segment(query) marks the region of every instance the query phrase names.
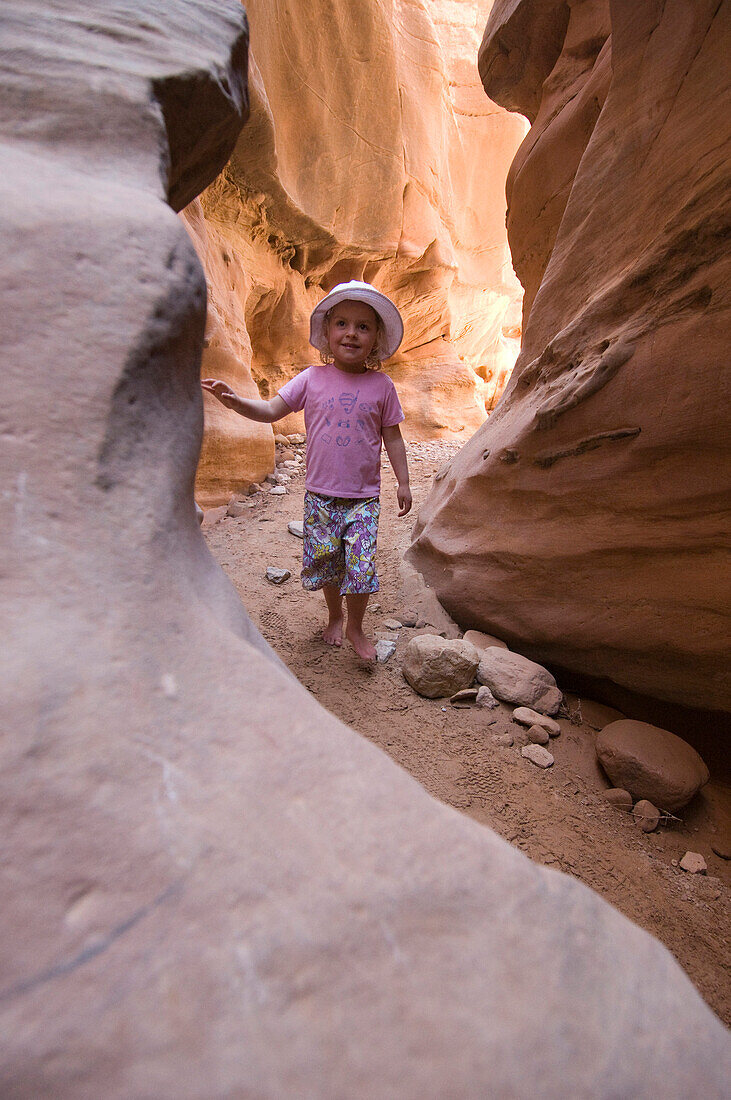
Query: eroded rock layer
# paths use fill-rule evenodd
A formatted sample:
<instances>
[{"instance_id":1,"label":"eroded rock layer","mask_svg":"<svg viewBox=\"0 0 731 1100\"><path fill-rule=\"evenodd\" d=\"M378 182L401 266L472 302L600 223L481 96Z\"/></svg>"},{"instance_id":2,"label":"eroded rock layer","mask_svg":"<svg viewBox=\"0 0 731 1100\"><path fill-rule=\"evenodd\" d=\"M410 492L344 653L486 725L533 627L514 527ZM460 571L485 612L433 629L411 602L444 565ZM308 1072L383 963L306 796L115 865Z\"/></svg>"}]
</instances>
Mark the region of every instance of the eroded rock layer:
<instances>
[{"instance_id":1,"label":"eroded rock layer","mask_svg":"<svg viewBox=\"0 0 731 1100\"><path fill-rule=\"evenodd\" d=\"M505 235L503 185L507 168L525 132L524 121L487 100L479 81L475 58L490 1L367 0L359 4L288 0L275 6L255 0L247 6L252 25L251 116L223 173L184 214L207 273L211 309L203 371L219 370L234 386L269 397L295 372L318 358L308 342L308 317L313 306L334 283L364 277L393 297L404 315L406 334L400 353L386 366L398 387L407 418L405 429L411 439L474 432L501 394L518 349L521 291L511 266ZM207 427L198 482L198 499L211 501L249 480L272 459L271 433L238 418L205 397ZM284 431L302 430L299 414L283 422Z\"/></svg>"},{"instance_id":2,"label":"eroded rock layer","mask_svg":"<svg viewBox=\"0 0 731 1100\"><path fill-rule=\"evenodd\" d=\"M201 428L200 360L206 287L188 236L168 205L174 180L207 183L245 114L243 9L235 2L108 6L104 1L58 4L25 1L0 8L4 55L0 83L0 208L7 245L0 274L7 386L0 456L9 509L2 530L2 714L0 914L0 1095L21 1100L338 1096L599 1095L610 1065L612 1093L722 1096L728 1079L725 1032L666 950L576 881L535 865L490 832L430 798L401 768L318 706L265 645L203 542L194 514L192 489Z\"/></svg>"},{"instance_id":3,"label":"eroded rock layer","mask_svg":"<svg viewBox=\"0 0 731 1100\"><path fill-rule=\"evenodd\" d=\"M579 2L542 4L543 36L533 35L533 3L503 0L492 8L479 62L487 92L510 107L530 112L535 121L511 169L509 226L517 269L525 283L528 318L517 366L497 410L440 477L419 517L413 554L447 608L463 624L492 632L534 657L659 698L707 709L729 708L731 701L727 656L730 571L723 547L729 497L727 351L731 257L728 250L729 114L718 109L728 94L729 3L707 0L692 4ZM556 57L556 35L564 38Z\"/></svg>"}]
</instances>

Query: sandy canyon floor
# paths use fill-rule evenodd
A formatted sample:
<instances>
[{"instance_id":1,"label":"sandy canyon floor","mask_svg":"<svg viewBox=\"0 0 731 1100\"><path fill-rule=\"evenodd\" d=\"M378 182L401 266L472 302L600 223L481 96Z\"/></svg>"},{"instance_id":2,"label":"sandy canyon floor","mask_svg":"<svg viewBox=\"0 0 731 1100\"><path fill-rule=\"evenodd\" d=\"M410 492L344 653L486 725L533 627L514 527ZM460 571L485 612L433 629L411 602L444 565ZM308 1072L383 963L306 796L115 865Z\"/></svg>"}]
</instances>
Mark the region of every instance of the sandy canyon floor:
<instances>
[{"instance_id":1,"label":"sandy canyon floor","mask_svg":"<svg viewBox=\"0 0 731 1100\"><path fill-rule=\"evenodd\" d=\"M729 910L731 864L713 852L711 845L727 844L731 818L731 788L714 779L682 813L682 820L666 822L656 833L644 834L630 817L604 802L601 792L610 785L595 760L595 730L582 719L580 698L567 694L561 735L549 744L556 764L544 772L520 756L519 748L497 746L495 736L519 729L511 721L512 707L501 704L497 710L455 709L446 699L428 700L417 695L402 678L400 654L415 630L404 628L399 632L396 653L388 662L371 667L360 661L346 642L342 649L329 648L321 639L325 605L320 596L304 592L298 582L302 542L287 531L288 521L302 519L304 473L293 474L286 496L254 495L242 516L213 522L209 512L203 530L213 554L233 582L255 624L286 665L323 706L386 752L438 799L493 829L533 860L575 876L666 945L719 1016L731 1025L731 964ZM372 599L366 621L371 634L384 631L383 620L412 608L439 629L434 598L403 561L413 522L434 474L457 447L446 443L408 443L414 505L411 515L398 520L395 481L388 465L384 465L379 550L380 592ZM687 850L702 853L708 865L708 875L685 874L677 865ZM268 565L292 571L291 579L276 587L264 577Z\"/></svg>"}]
</instances>

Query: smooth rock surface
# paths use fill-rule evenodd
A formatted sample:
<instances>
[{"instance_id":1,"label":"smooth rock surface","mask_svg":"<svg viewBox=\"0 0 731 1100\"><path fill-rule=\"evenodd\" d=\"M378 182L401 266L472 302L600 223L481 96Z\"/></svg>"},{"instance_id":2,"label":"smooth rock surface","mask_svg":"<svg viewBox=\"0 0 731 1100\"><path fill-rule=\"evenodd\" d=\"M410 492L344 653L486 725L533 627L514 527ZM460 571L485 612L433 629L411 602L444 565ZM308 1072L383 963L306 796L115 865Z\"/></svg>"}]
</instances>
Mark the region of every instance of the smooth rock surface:
<instances>
[{"instance_id":1,"label":"smooth rock surface","mask_svg":"<svg viewBox=\"0 0 731 1100\"><path fill-rule=\"evenodd\" d=\"M535 120L510 173L508 222L513 259L526 289L527 316L521 353L500 405L451 463L420 509L411 558L454 619L496 635L542 664L612 681L634 692L705 710L731 711L727 610L731 603L731 572L721 548L731 483L726 334L731 327L731 251L728 247L728 195L731 190L731 113L719 105L728 99L729 5L716 0L570 3L532 0L495 0L481 50L480 67L489 97Z\"/></svg>"},{"instance_id":2,"label":"smooth rock surface","mask_svg":"<svg viewBox=\"0 0 731 1100\"><path fill-rule=\"evenodd\" d=\"M532 863L487 829L433 799L402 769L317 704L266 645L207 549L194 513L193 484L201 433L200 356L207 300L200 266L171 207L217 176L245 113L245 23L239 2L10 3L0 4L0 188L4 243L0 282L4 335L7 429L0 434L0 476L9 501L0 534L1 633L0 905L0 1095L17 1100L196 1100L223 1097L597 1096L610 1080L618 1096L643 1095L721 1097L729 1079L726 1035L668 951L578 882Z\"/></svg>"},{"instance_id":3,"label":"smooth rock surface","mask_svg":"<svg viewBox=\"0 0 731 1100\"><path fill-rule=\"evenodd\" d=\"M405 680L420 694L429 698L435 698L454 695L458 691L471 685L474 680L479 663L479 653L474 647L460 639L445 639L440 636L428 634L410 639L403 653L402 670Z\"/></svg>"},{"instance_id":4,"label":"smooth rock surface","mask_svg":"<svg viewBox=\"0 0 731 1100\"><path fill-rule=\"evenodd\" d=\"M674 811L682 808L709 779L708 769L698 753L686 742L672 733L646 723L625 719L606 726L597 736L596 749L600 764L615 786L627 789L635 799L647 799L663 810Z\"/></svg>"},{"instance_id":5,"label":"smooth rock surface","mask_svg":"<svg viewBox=\"0 0 731 1100\"><path fill-rule=\"evenodd\" d=\"M542 713L553 714L558 711L562 696L551 673L546 669L521 655L496 647L489 647L481 653L477 675L479 682L487 686L498 699L532 708Z\"/></svg>"},{"instance_id":6,"label":"smooth rock surface","mask_svg":"<svg viewBox=\"0 0 731 1100\"><path fill-rule=\"evenodd\" d=\"M302 540L304 536L303 527L303 521L296 520L298 521L290 521L287 526L289 533Z\"/></svg>"}]
</instances>

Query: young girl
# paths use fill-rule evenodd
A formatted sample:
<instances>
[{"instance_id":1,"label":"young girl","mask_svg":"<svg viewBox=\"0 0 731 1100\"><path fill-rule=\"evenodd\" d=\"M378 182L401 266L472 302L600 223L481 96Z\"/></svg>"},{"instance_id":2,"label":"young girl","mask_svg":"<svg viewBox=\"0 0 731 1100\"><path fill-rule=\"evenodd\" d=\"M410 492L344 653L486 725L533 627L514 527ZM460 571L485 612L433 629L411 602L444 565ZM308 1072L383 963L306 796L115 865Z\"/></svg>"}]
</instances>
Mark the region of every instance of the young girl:
<instances>
[{"instance_id":1,"label":"young girl","mask_svg":"<svg viewBox=\"0 0 731 1100\"><path fill-rule=\"evenodd\" d=\"M307 437L302 584L306 590L323 589L329 620L322 637L330 645L341 646L343 633L342 595L347 605L346 635L361 659L374 660L376 651L362 628L369 595L379 589L375 560L379 508L381 440L385 446L398 483L399 517L408 514L412 503L405 446L398 426L404 417L392 380L378 371L380 360L391 356L402 342L403 324L395 304L369 284L354 280L337 286L317 305L310 318L310 343L321 353L322 365L310 366L285 385L271 401L240 398L224 382L206 378L201 385L227 407L252 420L271 423L304 408Z\"/></svg>"}]
</instances>

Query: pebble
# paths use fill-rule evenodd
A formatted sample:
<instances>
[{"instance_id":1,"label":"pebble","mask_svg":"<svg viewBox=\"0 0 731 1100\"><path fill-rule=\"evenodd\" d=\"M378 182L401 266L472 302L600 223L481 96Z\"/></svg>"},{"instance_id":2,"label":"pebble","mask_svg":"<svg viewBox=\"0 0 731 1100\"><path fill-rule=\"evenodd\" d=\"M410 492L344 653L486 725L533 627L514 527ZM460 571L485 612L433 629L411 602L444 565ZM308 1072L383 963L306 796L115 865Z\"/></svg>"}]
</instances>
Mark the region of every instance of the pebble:
<instances>
[{"instance_id":1,"label":"pebble","mask_svg":"<svg viewBox=\"0 0 731 1100\"><path fill-rule=\"evenodd\" d=\"M382 625L389 630L400 630L403 624L397 619L393 618L388 618L384 620Z\"/></svg>"},{"instance_id":2,"label":"pebble","mask_svg":"<svg viewBox=\"0 0 731 1100\"><path fill-rule=\"evenodd\" d=\"M266 572L266 579L272 583L277 585L281 585L291 577L291 572L286 569L282 569L274 567L267 567Z\"/></svg>"},{"instance_id":3,"label":"pebble","mask_svg":"<svg viewBox=\"0 0 731 1100\"><path fill-rule=\"evenodd\" d=\"M418 619L416 612L410 610L406 610L398 616L402 626L409 628L416 627Z\"/></svg>"},{"instance_id":4,"label":"pebble","mask_svg":"<svg viewBox=\"0 0 731 1100\"><path fill-rule=\"evenodd\" d=\"M679 865L682 870L692 874L706 874L707 870L707 865L705 860L701 854L688 851L682 858Z\"/></svg>"},{"instance_id":5,"label":"pebble","mask_svg":"<svg viewBox=\"0 0 731 1100\"><path fill-rule=\"evenodd\" d=\"M287 446L289 443L288 437L280 433L274 433L274 440L276 445Z\"/></svg>"},{"instance_id":6,"label":"pebble","mask_svg":"<svg viewBox=\"0 0 731 1100\"><path fill-rule=\"evenodd\" d=\"M545 728L548 733L551 737L556 737L560 735L561 731L560 725L557 721L530 708L526 707L517 707L512 714L512 719L520 724L527 726L539 725Z\"/></svg>"},{"instance_id":7,"label":"pebble","mask_svg":"<svg viewBox=\"0 0 731 1100\"><path fill-rule=\"evenodd\" d=\"M227 510L227 515L232 518L237 518L243 515L251 506L248 502L246 503L234 500L229 503Z\"/></svg>"},{"instance_id":8,"label":"pebble","mask_svg":"<svg viewBox=\"0 0 731 1100\"><path fill-rule=\"evenodd\" d=\"M378 662L384 663L392 657L396 650L396 642L392 639L380 639L375 643L376 658Z\"/></svg>"},{"instance_id":9,"label":"pebble","mask_svg":"<svg viewBox=\"0 0 731 1100\"><path fill-rule=\"evenodd\" d=\"M549 732L542 725L534 724L528 728L528 738L531 743L538 745L547 745L549 742Z\"/></svg>"},{"instance_id":10,"label":"pebble","mask_svg":"<svg viewBox=\"0 0 731 1100\"><path fill-rule=\"evenodd\" d=\"M626 790L622 788L610 788L601 793L603 798L612 805L621 810L630 811L633 806L633 800L631 794Z\"/></svg>"},{"instance_id":11,"label":"pebble","mask_svg":"<svg viewBox=\"0 0 731 1100\"><path fill-rule=\"evenodd\" d=\"M497 745L504 747L512 747L514 743L514 739L512 734L508 732L500 734L493 735L493 742Z\"/></svg>"},{"instance_id":12,"label":"pebble","mask_svg":"<svg viewBox=\"0 0 731 1100\"><path fill-rule=\"evenodd\" d=\"M283 447L280 451L278 455L279 461L283 464L288 461L292 461L295 460L296 456L295 452L287 447Z\"/></svg>"},{"instance_id":13,"label":"pebble","mask_svg":"<svg viewBox=\"0 0 731 1100\"><path fill-rule=\"evenodd\" d=\"M529 760L540 768L546 769L550 767L554 764L554 757L548 750L541 746L536 744L531 744L524 746L521 750L521 756Z\"/></svg>"},{"instance_id":14,"label":"pebble","mask_svg":"<svg viewBox=\"0 0 731 1100\"><path fill-rule=\"evenodd\" d=\"M305 435L301 433L293 433L287 436L288 442L292 444L304 444L306 439Z\"/></svg>"},{"instance_id":15,"label":"pebble","mask_svg":"<svg viewBox=\"0 0 731 1100\"><path fill-rule=\"evenodd\" d=\"M489 688L485 686L480 686L477 691L476 700L476 705L479 707L493 709L499 706L499 702L494 696Z\"/></svg>"},{"instance_id":16,"label":"pebble","mask_svg":"<svg viewBox=\"0 0 731 1100\"><path fill-rule=\"evenodd\" d=\"M222 520L227 514L227 505L224 505L206 510L203 517L202 526L209 527L214 525Z\"/></svg>"},{"instance_id":17,"label":"pebble","mask_svg":"<svg viewBox=\"0 0 731 1100\"><path fill-rule=\"evenodd\" d=\"M290 521L288 524L288 532L298 538L303 539L304 536L303 531L303 521Z\"/></svg>"},{"instance_id":18,"label":"pebble","mask_svg":"<svg viewBox=\"0 0 731 1100\"><path fill-rule=\"evenodd\" d=\"M294 470L298 469L302 463L296 460L284 460L281 464L285 469Z\"/></svg>"},{"instance_id":19,"label":"pebble","mask_svg":"<svg viewBox=\"0 0 731 1100\"><path fill-rule=\"evenodd\" d=\"M451 704L473 702L477 699L478 689L470 687L470 688L461 689L451 696L450 701Z\"/></svg>"},{"instance_id":20,"label":"pebble","mask_svg":"<svg viewBox=\"0 0 731 1100\"><path fill-rule=\"evenodd\" d=\"M645 799L637 802L634 807L633 812L634 819L645 833L653 832L657 828L660 818L660 812L650 801Z\"/></svg>"},{"instance_id":21,"label":"pebble","mask_svg":"<svg viewBox=\"0 0 731 1100\"><path fill-rule=\"evenodd\" d=\"M287 495L287 490L285 486L281 485L274 485L269 491L269 495Z\"/></svg>"},{"instance_id":22,"label":"pebble","mask_svg":"<svg viewBox=\"0 0 731 1100\"><path fill-rule=\"evenodd\" d=\"M291 481L291 477L287 474L278 472L274 476L276 485L281 485L289 483Z\"/></svg>"}]
</instances>

